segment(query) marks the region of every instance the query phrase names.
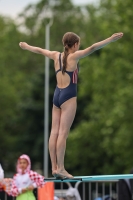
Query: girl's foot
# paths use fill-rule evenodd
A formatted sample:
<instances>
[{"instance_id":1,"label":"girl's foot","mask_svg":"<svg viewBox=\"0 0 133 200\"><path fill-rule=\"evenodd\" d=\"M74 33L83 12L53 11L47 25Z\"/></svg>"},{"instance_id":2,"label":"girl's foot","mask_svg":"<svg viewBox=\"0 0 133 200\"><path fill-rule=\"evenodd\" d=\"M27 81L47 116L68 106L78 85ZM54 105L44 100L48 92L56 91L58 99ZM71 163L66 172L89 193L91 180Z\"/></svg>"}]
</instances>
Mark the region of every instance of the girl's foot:
<instances>
[{"instance_id":1,"label":"girl's foot","mask_svg":"<svg viewBox=\"0 0 133 200\"><path fill-rule=\"evenodd\" d=\"M57 176L55 176L63 179L67 178L68 179L73 179L74 177L65 170L61 170L60 172L58 169L57 174Z\"/></svg>"},{"instance_id":2,"label":"girl's foot","mask_svg":"<svg viewBox=\"0 0 133 200\"><path fill-rule=\"evenodd\" d=\"M57 170L53 170L52 173L53 176L56 177L57 177Z\"/></svg>"}]
</instances>

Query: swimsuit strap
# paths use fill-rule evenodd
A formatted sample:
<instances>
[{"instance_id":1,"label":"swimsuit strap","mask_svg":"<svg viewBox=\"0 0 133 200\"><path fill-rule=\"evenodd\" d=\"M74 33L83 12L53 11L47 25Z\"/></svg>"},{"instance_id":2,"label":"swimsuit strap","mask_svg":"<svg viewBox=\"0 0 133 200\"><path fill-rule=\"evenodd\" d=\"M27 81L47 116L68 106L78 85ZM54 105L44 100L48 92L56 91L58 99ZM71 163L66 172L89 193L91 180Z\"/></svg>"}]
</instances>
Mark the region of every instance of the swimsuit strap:
<instances>
[{"instance_id":1,"label":"swimsuit strap","mask_svg":"<svg viewBox=\"0 0 133 200\"><path fill-rule=\"evenodd\" d=\"M59 61L60 67L60 71L62 71L62 67L61 60L61 52L59 55Z\"/></svg>"},{"instance_id":2,"label":"swimsuit strap","mask_svg":"<svg viewBox=\"0 0 133 200\"><path fill-rule=\"evenodd\" d=\"M62 71L62 69L61 65L62 67L61 62L61 52L59 55L59 64L60 68L56 71L55 70L56 75L59 71Z\"/></svg>"}]
</instances>

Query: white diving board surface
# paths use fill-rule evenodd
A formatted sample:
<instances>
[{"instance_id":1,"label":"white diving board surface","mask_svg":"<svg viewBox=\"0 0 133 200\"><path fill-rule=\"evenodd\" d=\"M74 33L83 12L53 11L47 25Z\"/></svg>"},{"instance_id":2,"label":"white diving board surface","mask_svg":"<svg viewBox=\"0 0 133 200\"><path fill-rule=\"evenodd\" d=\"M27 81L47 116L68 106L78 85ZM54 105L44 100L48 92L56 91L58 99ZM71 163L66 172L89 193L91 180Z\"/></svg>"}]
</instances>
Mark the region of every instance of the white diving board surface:
<instances>
[{"instance_id":1,"label":"white diving board surface","mask_svg":"<svg viewBox=\"0 0 133 200\"><path fill-rule=\"evenodd\" d=\"M52 177L54 178L45 178L43 179L47 182L75 182L79 181L86 182L101 181L117 180L122 179L133 179L133 174L126 174L122 175L104 175L88 176L76 176L72 179L65 178L67 179L56 178Z\"/></svg>"}]
</instances>

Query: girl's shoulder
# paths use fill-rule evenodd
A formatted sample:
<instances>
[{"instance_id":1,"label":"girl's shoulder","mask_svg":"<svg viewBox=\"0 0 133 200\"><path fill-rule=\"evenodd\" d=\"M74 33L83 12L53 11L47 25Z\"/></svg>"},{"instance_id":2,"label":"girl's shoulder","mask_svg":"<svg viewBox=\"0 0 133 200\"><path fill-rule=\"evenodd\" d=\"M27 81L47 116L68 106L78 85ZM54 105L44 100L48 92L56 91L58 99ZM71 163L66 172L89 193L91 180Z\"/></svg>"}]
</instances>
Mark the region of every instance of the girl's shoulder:
<instances>
[{"instance_id":1,"label":"girl's shoulder","mask_svg":"<svg viewBox=\"0 0 133 200\"><path fill-rule=\"evenodd\" d=\"M30 177L34 178L41 177L45 177L43 176L37 172L32 170L31 169L28 173Z\"/></svg>"},{"instance_id":2,"label":"girl's shoulder","mask_svg":"<svg viewBox=\"0 0 133 200\"><path fill-rule=\"evenodd\" d=\"M62 56L62 52L60 52L56 51L55 56L56 59L60 59L59 58L60 53Z\"/></svg>"},{"instance_id":3,"label":"girl's shoulder","mask_svg":"<svg viewBox=\"0 0 133 200\"><path fill-rule=\"evenodd\" d=\"M38 172L32 171L34 170L30 170L29 169L28 174L31 176L37 173Z\"/></svg>"},{"instance_id":4,"label":"girl's shoulder","mask_svg":"<svg viewBox=\"0 0 133 200\"><path fill-rule=\"evenodd\" d=\"M56 51L50 51L50 55L49 58L55 60L53 61L57 60L57 59L59 56L60 52Z\"/></svg>"}]
</instances>

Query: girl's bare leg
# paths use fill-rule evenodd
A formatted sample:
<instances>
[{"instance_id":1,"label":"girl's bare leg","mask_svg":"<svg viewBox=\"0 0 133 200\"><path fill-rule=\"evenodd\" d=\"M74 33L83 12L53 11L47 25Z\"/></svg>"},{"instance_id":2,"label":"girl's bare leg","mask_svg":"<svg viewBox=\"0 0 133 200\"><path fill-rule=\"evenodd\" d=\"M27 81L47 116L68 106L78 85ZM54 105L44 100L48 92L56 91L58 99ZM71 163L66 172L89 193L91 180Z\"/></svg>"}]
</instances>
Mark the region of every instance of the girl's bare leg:
<instances>
[{"instance_id":1,"label":"girl's bare leg","mask_svg":"<svg viewBox=\"0 0 133 200\"><path fill-rule=\"evenodd\" d=\"M49 140L49 151L51 160L52 168L52 174L56 174L57 170L57 163L56 150L57 140L59 132L60 119L61 113L61 109L60 109L53 105L52 114L52 123L51 132Z\"/></svg>"},{"instance_id":2,"label":"girl's bare leg","mask_svg":"<svg viewBox=\"0 0 133 200\"><path fill-rule=\"evenodd\" d=\"M70 99L63 104L62 103L61 110L60 125L59 129L59 133L57 141L57 160L58 168L57 172L58 174L62 174L64 176L68 176L66 177L72 178L72 176L65 170L64 165L64 159L66 147L66 140L68 136L69 131L74 119L76 111L77 105L76 101L76 97Z\"/></svg>"}]
</instances>

